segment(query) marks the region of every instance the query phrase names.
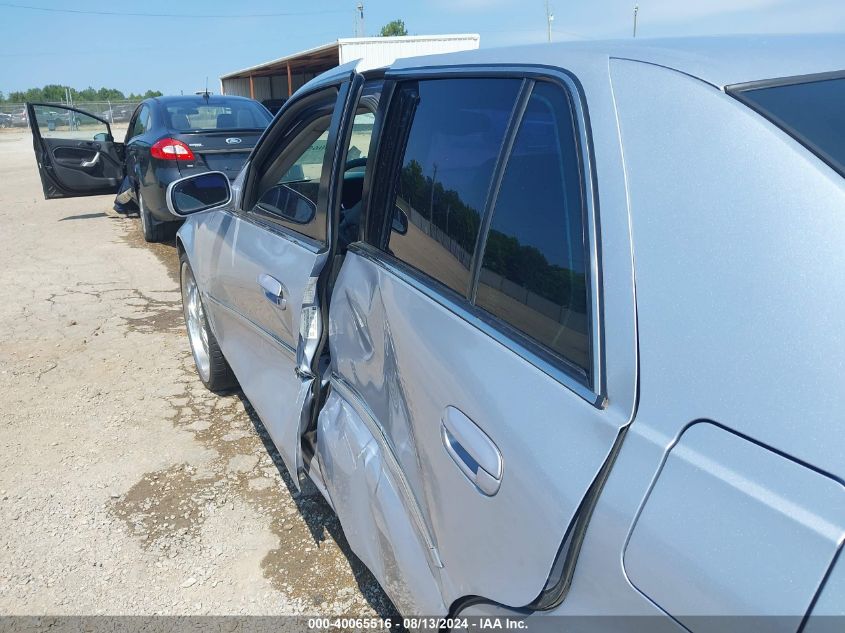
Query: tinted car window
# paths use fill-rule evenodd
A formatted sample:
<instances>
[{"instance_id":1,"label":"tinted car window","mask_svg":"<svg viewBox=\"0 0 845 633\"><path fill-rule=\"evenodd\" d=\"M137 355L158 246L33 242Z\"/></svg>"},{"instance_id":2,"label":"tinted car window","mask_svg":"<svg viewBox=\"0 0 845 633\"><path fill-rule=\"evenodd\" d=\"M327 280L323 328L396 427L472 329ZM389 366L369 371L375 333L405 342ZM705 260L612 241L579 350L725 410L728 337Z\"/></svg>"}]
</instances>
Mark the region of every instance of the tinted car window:
<instances>
[{"instance_id":1,"label":"tinted car window","mask_svg":"<svg viewBox=\"0 0 845 633\"><path fill-rule=\"evenodd\" d=\"M271 122L271 116L266 109L255 101L236 99L225 99L215 98L211 103L202 98L168 101L165 109L168 120L168 128L178 131L193 131L235 129L264 129Z\"/></svg>"},{"instance_id":2,"label":"tinted car window","mask_svg":"<svg viewBox=\"0 0 845 633\"><path fill-rule=\"evenodd\" d=\"M149 109L146 105L142 105L135 120L132 131L131 138L145 133L149 129L150 119L150 113Z\"/></svg>"},{"instance_id":3,"label":"tinted car window","mask_svg":"<svg viewBox=\"0 0 845 633\"><path fill-rule=\"evenodd\" d=\"M781 85L740 91L738 95L802 142L842 174L845 175L845 116L842 111L845 104L845 78L823 80Z\"/></svg>"},{"instance_id":4,"label":"tinted car window","mask_svg":"<svg viewBox=\"0 0 845 633\"><path fill-rule=\"evenodd\" d=\"M585 237L579 161L572 111L566 92L552 84L538 83L533 90L508 160L494 209L485 247L475 304L589 374L589 338L585 257Z\"/></svg>"},{"instance_id":5,"label":"tinted car window","mask_svg":"<svg viewBox=\"0 0 845 633\"><path fill-rule=\"evenodd\" d=\"M396 257L463 295L468 293L471 262L490 181L520 84L517 79L440 79L402 85L400 90L416 104L400 169L395 202L389 207L401 209L397 213L407 218L406 230L390 232L388 250Z\"/></svg>"}]
</instances>

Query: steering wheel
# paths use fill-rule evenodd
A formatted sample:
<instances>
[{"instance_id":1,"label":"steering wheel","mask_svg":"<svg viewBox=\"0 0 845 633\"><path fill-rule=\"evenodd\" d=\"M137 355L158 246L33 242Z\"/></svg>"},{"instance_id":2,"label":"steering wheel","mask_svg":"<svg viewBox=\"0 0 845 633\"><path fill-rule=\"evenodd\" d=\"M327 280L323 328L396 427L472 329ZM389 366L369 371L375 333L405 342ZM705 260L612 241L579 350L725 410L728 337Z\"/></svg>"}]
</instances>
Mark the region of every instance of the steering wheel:
<instances>
[{"instance_id":1,"label":"steering wheel","mask_svg":"<svg viewBox=\"0 0 845 633\"><path fill-rule=\"evenodd\" d=\"M349 160L345 163L345 167L344 172L357 168L366 166L367 162L367 157L362 157Z\"/></svg>"}]
</instances>

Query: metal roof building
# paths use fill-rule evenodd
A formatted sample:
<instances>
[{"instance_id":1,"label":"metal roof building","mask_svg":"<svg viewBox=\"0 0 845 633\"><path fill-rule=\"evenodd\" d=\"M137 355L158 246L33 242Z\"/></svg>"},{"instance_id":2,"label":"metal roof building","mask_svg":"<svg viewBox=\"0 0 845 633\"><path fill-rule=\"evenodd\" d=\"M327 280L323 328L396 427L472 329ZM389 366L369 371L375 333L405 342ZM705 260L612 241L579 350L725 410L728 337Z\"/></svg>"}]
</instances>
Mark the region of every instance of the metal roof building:
<instances>
[{"instance_id":1,"label":"metal roof building","mask_svg":"<svg viewBox=\"0 0 845 633\"><path fill-rule=\"evenodd\" d=\"M245 96L261 101L286 98L315 76L340 64L357 59L362 59L362 69L370 69L388 65L399 58L478 49L481 36L477 34L444 34L440 35L346 38L225 75L220 78L222 94Z\"/></svg>"}]
</instances>

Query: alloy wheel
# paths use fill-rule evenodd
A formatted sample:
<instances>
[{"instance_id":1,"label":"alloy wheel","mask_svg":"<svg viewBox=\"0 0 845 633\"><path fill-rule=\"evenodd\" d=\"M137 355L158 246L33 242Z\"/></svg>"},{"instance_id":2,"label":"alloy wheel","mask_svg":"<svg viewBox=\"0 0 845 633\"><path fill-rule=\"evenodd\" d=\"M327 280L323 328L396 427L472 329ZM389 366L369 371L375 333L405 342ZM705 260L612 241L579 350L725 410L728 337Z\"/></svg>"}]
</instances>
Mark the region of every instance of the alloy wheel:
<instances>
[{"instance_id":1,"label":"alloy wheel","mask_svg":"<svg viewBox=\"0 0 845 633\"><path fill-rule=\"evenodd\" d=\"M181 273L181 280L182 298L185 322L187 327L190 346L199 373L204 382L208 382L210 378L210 361L207 323L199 290L189 265L183 262Z\"/></svg>"}]
</instances>

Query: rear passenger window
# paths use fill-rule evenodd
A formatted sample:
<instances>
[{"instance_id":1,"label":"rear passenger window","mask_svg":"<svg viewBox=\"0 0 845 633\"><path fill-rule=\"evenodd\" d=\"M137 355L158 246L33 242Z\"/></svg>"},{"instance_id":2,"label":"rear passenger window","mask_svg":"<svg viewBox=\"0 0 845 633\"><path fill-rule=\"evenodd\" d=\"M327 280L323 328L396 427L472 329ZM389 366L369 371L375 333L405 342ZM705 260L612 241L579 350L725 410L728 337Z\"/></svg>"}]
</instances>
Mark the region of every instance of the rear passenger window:
<instances>
[{"instance_id":1,"label":"rear passenger window","mask_svg":"<svg viewBox=\"0 0 845 633\"><path fill-rule=\"evenodd\" d=\"M388 249L394 256L466 297L469 289L471 263L491 178L521 82L516 79L438 79L402 85L400 91L416 103L401 165L394 209L397 219L390 234Z\"/></svg>"},{"instance_id":2,"label":"rear passenger window","mask_svg":"<svg viewBox=\"0 0 845 633\"><path fill-rule=\"evenodd\" d=\"M142 105L134 122L130 139L133 138L146 132L150 127L150 113L149 109L146 105Z\"/></svg>"},{"instance_id":3,"label":"rear passenger window","mask_svg":"<svg viewBox=\"0 0 845 633\"><path fill-rule=\"evenodd\" d=\"M569 97L560 87L542 82L536 84L517 133L496 200L484 251L476 298L477 305L575 365L589 375L590 359L582 189L575 127Z\"/></svg>"}]
</instances>

